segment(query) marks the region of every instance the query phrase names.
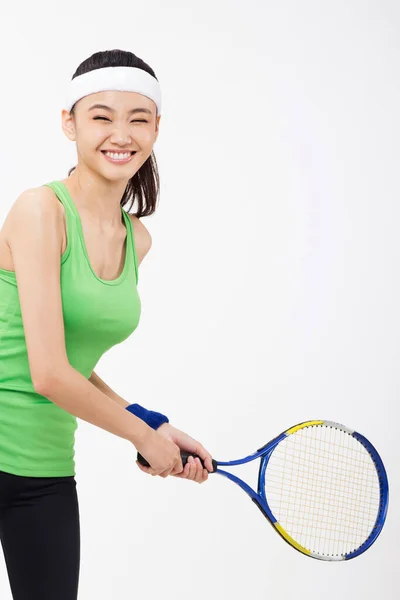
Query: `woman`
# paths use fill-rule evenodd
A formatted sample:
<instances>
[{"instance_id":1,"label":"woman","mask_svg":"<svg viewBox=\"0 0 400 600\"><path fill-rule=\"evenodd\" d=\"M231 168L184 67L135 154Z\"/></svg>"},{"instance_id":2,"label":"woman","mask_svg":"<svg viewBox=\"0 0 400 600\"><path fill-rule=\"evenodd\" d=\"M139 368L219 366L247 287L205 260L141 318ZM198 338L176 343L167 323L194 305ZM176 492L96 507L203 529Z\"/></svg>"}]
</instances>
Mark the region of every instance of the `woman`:
<instances>
[{"instance_id":1,"label":"woman","mask_svg":"<svg viewBox=\"0 0 400 600\"><path fill-rule=\"evenodd\" d=\"M130 441L152 467L145 468L136 461L141 470L152 475L180 477L203 483L212 469L211 456L200 443L172 426L165 415L127 402L106 385L93 369L104 352L130 335L139 324L141 305L137 289L138 266L151 247L150 234L139 218L155 212L159 181L153 147L159 132L161 101L160 86L153 70L133 53L118 50L95 53L79 66L70 83L67 106L62 112L62 131L77 145L78 165L69 172L67 178L24 191L10 209L0 235L0 536L14 600L75 600L77 596L80 558L79 511L75 479L74 440L78 417ZM207 469L191 457L183 470L179 448L201 456ZM122 208L129 200L138 202L138 210L134 216Z\"/></svg>"}]
</instances>

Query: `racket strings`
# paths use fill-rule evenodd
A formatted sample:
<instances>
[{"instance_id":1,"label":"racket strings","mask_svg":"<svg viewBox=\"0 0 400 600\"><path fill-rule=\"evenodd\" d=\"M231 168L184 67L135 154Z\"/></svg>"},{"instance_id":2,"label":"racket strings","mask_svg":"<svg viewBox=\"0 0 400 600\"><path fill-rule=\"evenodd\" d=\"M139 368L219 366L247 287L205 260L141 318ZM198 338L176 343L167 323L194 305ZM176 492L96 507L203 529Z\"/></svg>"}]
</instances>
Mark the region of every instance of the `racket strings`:
<instances>
[{"instance_id":1,"label":"racket strings","mask_svg":"<svg viewBox=\"0 0 400 600\"><path fill-rule=\"evenodd\" d=\"M326 521L325 523L321 523L321 519L318 519L318 512L319 511L315 511L315 518L316 522L318 520L318 525L320 528L322 524L326 526ZM341 481L336 478L335 482L336 486L343 484L343 477L340 477ZM340 495L336 495L338 500L335 504L335 506L339 506L341 503L340 504L341 495L339 494ZM315 464L313 464L313 474L315 477L316 473ZM352 514L352 510L350 514L346 513L351 519L353 512ZM342 473L346 472L342 470ZM314 535L317 535L316 531ZM321 538L321 535L317 537ZM343 512L343 507L342 509L342 514ZM353 527L354 525L354 520L353 522ZM304 527L303 529L303 534L304 532ZM325 521L327 520L326 518Z\"/></svg>"},{"instance_id":2,"label":"racket strings","mask_svg":"<svg viewBox=\"0 0 400 600\"><path fill-rule=\"evenodd\" d=\"M301 429L285 438L274 450L267 465L266 476L266 498L273 514L280 524L295 541L315 553L327 556L345 554L360 546L369 536L377 518L380 501L379 480L375 466L370 455L358 440L345 431L326 426L315 426Z\"/></svg>"},{"instance_id":3,"label":"racket strings","mask_svg":"<svg viewBox=\"0 0 400 600\"><path fill-rule=\"evenodd\" d=\"M339 492L346 489L343 485L345 478L339 476L339 480L337 476L333 482L336 486L336 497L335 499L336 501L334 505L336 510L342 505L341 500L347 497L347 494L342 494ZM310 508L314 508L314 517L315 525L319 527L327 527L328 521L330 522L331 514L326 515L325 519L319 518L320 514L317 509L317 505L314 501L314 505ZM354 517L354 511L351 509L350 514L346 513L349 518L354 520L349 521L352 525L353 535L354 535L355 526ZM313 463L312 466L314 481L314 490L315 488L315 476L319 476L317 472L316 474L315 463ZM332 538L331 536L330 540L336 541L340 540L343 541L343 535ZM324 536L318 534L319 532L314 531L314 535L320 539ZM343 534L344 529L336 527L339 532ZM340 474L346 473L342 466L341 468ZM335 460L339 462L337 455L334 448L334 454L336 455ZM343 517L344 510L342 506L341 512ZM303 523L302 533L304 533L304 521ZM353 475L356 470L354 470L354 463L353 466ZM330 499L325 497L325 502ZM317 495L313 499L318 500ZM306 443L307 448L310 445ZM332 442L331 436L329 441ZM347 525L348 530L351 528Z\"/></svg>"}]
</instances>

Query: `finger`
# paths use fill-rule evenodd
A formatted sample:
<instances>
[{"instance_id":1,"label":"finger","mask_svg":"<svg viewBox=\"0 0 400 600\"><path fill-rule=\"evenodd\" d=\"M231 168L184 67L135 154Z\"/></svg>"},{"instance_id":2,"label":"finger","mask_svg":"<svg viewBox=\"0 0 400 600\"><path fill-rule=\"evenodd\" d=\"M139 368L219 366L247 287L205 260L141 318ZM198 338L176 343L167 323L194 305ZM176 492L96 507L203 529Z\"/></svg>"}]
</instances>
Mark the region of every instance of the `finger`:
<instances>
[{"instance_id":1,"label":"finger","mask_svg":"<svg viewBox=\"0 0 400 600\"><path fill-rule=\"evenodd\" d=\"M199 483L203 482L202 481L203 475L203 467L198 457L197 456L195 460L196 466L195 481Z\"/></svg>"},{"instance_id":2,"label":"finger","mask_svg":"<svg viewBox=\"0 0 400 600\"><path fill-rule=\"evenodd\" d=\"M142 472L152 475L154 475L154 473L151 467L146 467L142 465L137 461L136 462L136 463Z\"/></svg>"},{"instance_id":3,"label":"finger","mask_svg":"<svg viewBox=\"0 0 400 600\"><path fill-rule=\"evenodd\" d=\"M202 465L200 461L199 460L198 470L196 476L196 481L198 481L198 483L202 483L208 479L209 471L205 468Z\"/></svg>"},{"instance_id":4,"label":"finger","mask_svg":"<svg viewBox=\"0 0 400 600\"><path fill-rule=\"evenodd\" d=\"M169 469L168 469L164 471L160 473L159 472L159 476L165 478L169 476L171 470Z\"/></svg>"},{"instance_id":5,"label":"finger","mask_svg":"<svg viewBox=\"0 0 400 600\"><path fill-rule=\"evenodd\" d=\"M139 469L144 472L146 473L148 472L150 468L149 467L145 467L140 463L138 462L140 461L136 461L136 463Z\"/></svg>"},{"instance_id":6,"label":"finger","mask_svg":"<svg viewBox=\"0 0 400 600\"><path fill-rule=\"evenodd\" d=\"M196 475L197 465L197 464L192 456L189 456L188 463L190 465L190 469L188 477L188 479L194 480Z\"/></svg>"},{"instance_id":7,"label":"finger","mask_svg":"<svg viewBox=\"0 0 400 600\"><path fill-rule=\"evenodd\" d=\"M206 468L207 468L209 472L212 472L213 470L212 457L210 453L200 444L199 444L196 449L196 454L204 461L205 467Z\"/></svg>"},{"instance_id":8,"label":"finger","mask_svg":"<svg viewBox=\"0 0 400 600\"><path fill-rule=\"evenodd\" d=\"M175 467L172 471L173 476L174 475L177 474L182 473L183 469L182 459L177 467L176 465Z\"/></svg>"},{"instance_id":9,"label":"finger","mask_svg":"<svg viewBox=\"0 0 400 600\"><path fill-rule=\"evenodd\" d=\"M182 473L179 475L182 475L183 478L188 478L190 474L190 464L188 461L185 465L185 466Z\"/></svg>"},{"instance_id":10,"label":"finger","mask_svg":"<svg viewBox=\"0 0 400 600\"><path fill-rule=\"evenodd\" d=\"M193 479L196 482L198 482L199 470L199 464L200 466L199 458L195 457L197 458L194 459L195 471Z\"/></svg>"},{"instance_id":11,"label":"finger","mask_svg":"<svg viewBox=\"0 0 400 600\"><path fill-rule=\"evenodd\" d=\"M183 478L187 478L188 475L190 471L190 467L189 463L186 463L185 466L181 472L177 473L172 473L173 476Z\"/></svg>"}]
</instances>

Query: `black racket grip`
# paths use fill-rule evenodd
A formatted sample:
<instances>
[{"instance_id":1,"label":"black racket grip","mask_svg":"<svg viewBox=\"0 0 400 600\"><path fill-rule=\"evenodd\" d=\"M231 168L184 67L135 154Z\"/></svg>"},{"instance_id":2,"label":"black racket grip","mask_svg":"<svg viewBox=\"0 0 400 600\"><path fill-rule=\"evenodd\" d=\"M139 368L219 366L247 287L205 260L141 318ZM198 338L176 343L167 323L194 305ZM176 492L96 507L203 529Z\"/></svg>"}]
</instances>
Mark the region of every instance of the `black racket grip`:
<instances>
[{"instance_id":1,"label":"black racket grip","mask_svg":"<svg viewBox=\"0 0 400 600\"><path fill-rule=\"evenodd\" d=\"M194 458L198 457L203 467L206 468L203 459L201 459L198 455L193 453L193 454L181 450L181 454L182 464L184 468L186 464L189 456L193 456L193 458ZM138 452L137 455L137 459L139 463L143 466L147 467L151 466L145 458ZM218 464L216 460L212 459L213 472L217 471L217 464Z\"/></svg>"}]
</instances>

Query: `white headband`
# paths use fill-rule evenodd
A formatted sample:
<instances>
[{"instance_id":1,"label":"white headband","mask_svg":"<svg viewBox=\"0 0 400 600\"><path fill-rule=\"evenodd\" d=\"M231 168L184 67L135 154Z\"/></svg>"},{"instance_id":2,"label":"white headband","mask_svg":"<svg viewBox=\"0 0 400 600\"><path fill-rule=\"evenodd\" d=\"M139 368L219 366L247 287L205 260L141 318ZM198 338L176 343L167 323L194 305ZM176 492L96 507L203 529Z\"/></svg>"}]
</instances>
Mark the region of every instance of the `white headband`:
<instances>
[{"instance_id":1,"label":"white headband","mask_svg":"<svg viewBox=\"0 0 400 600\"><path fill-rule=\"evenodd\" d=\"M73 105L80 99L90 94L106 90L129 91L136 92L146 96L155 102L158 110L158 114L161 114L161 89L158 80L147 72L139 68L133 67L118 66L116 67L106 67L98 69L85 73L74 78L70 81L67 94L66 108L69 112Z\"/></svg>"}]
</instances>

